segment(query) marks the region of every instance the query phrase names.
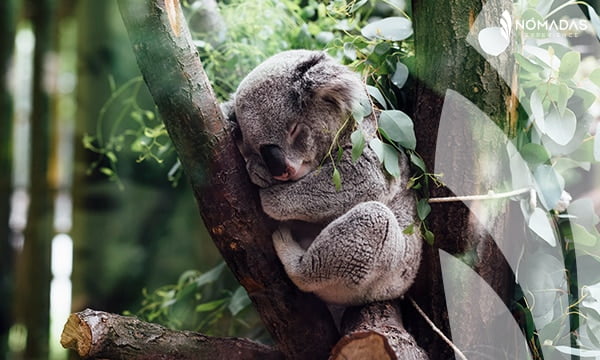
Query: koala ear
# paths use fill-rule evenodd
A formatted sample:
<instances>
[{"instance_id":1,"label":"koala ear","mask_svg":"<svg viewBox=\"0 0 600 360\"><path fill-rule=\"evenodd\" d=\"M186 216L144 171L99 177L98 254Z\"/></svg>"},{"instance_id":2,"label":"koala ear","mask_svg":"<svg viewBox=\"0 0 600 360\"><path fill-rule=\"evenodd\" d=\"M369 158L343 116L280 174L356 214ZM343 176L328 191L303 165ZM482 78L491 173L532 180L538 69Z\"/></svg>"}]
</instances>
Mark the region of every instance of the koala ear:
<instances>
[{"instance_id":1,"label":"koala ear","mask_svg":"<svg viewBox=\"0 0 600 360\"><path fill-rule=\"evenodd\" d=\"M351 113L353 109L359 102L364 93L364 85L357 75L353 73L349 70L340 66L340 71L339 75L333 77L328 81L319 86L315 90L315 97L322 99L325 102L331 104L337 108L341 113L346 114Z\"/></svg>"},{"instance_id":2,"label":"koala ear","mask_svg":"<svg viewBox=\"0 0 600 360\"><path fill-rule=\"evenodd\" d=\"M364 92L364 86L358 75L354 73L322 52L315 52L296 66L293 79L299 82L299 88L297 92L301 105L305 105L316 100L321 99L326 103L332 105L342 113L349 113L359 101Z\"/></svg>"}]
</instances>

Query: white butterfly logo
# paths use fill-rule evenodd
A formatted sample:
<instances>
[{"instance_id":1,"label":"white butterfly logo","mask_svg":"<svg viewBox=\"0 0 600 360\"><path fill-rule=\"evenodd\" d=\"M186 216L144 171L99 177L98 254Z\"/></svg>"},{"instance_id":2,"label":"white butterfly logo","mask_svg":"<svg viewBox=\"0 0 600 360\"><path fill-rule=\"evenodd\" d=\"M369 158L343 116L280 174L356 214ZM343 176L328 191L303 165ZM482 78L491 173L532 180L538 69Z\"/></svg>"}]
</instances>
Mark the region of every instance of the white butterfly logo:
<instances>
[{"instance_id":1,"label":"white butterfly logo","mask_svg":"<svg viewBox=\"0 0 600 360\"><path fill-rule=\"evenodd\" d=\"M512 28L512 22L510 13L506 10L502 14L500 21L502 27L489 27L481 30L478 35L479 44L483 51L488 54L493 56L497 56L504 52L510 44L510 39Z\"/></svg>"}]
</instances>

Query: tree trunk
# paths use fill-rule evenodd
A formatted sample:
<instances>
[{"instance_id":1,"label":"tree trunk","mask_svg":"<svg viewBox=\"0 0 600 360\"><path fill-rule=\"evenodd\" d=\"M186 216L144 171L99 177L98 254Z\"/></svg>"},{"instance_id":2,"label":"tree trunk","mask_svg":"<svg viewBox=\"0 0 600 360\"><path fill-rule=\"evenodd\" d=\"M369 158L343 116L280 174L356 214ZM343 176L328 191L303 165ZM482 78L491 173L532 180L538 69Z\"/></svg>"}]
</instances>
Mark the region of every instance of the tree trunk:
<instances>
[{"instance_id":1,"label":"tree trunk","mask_svg":"<svg viewBox=\"0 0 600 360\"><path fill-rule=\"evenodd\" d=\"M51 275L50 270L50 249L53 232L52 225L52 192L49 185L48 176L51 136L50 126L52 117L50 79L53 75L51 66L55 41L55 0L41 0L28 3L31 14L35 43L33 66L31 129L31 154L29 192L31 200L24 234L25 240L23 251L19 256L17 266L17 284L16 305L17 321L22 322L27 329L27 340L24 359L39 359L47 356L49 341L49 304Z\"/></svg>"},{"instance_id":2,"label":"tree trunk","mask_svg":"<svg viewBox=\"0 0 600 360\"><path fill-rule=\"evenodd\" d=\"M12 304L14 265L14 250L10 243L11 230L9 226L10 204L12 192L13 130L13 102L12 91L9 86L9 70L12 66L12 61L15 37L17 14L17 0L5 0L0 3L0 110L0 160L0 168L2 172L0 179L0 297L0 305L0 359L4 359L8 352L8 332L12 323Z\"/></svg>"},{"instance_id":3,"label":"tree trunk","mask_svg":"<svg viewBox=\"0 0 600 360\"><path fill-rule=\"evenodd\" d=\"M413 20L415 39L416 71L416 107L414 118L418 153L422 155L430 171L434 171L438 133L446 92L452 90L469 100L506 132L510 132L510 89L491 66L466 40L470 28L485 3L480 0L471 0L458 2L413 0ZM433 204L427 224L435 236L434 246L425 245L422 264L411 295L445 334L450 334L442 274L439 251L443 250L453 255L467 257L473 260L470 264L507 304L511 291L511 270L490 234L504 226L502 219L505 209L501 209L491 217L487 227L483 227L463 203ZM477 128L466 134L464 123L471 115L460 111L453 111L443 120L455 125L445 139L452 139L453 162L446 167L458 174L478 167L478 158L474 156L472 138L476 136ZM454 358L454 353L414 311L407 311L406 322L421 346L426 349L431 359L445 359ZM499 179L483 178L476 172L463 174L463 180L472 194L484 194L498 186ZM471 293L464 296L462 307L466 323L473 321L476 313L490 304L485 296L475 297ZM487 1L487 6L497 10L497 17L489 19L490 26L499 26L494 22L499 19L503 9L512 9L512 3L504 0ZM452 195L449 188L433 188L430 197L442 197ZM462 338L477 338L476 334L461 334ZM472 291L476 291L474 284L464 284ZM476 333L479 329L475 327L469 330Z\"/></svg>"},{"instance_id":4,"label":"tree trunk","mask_svg":"<svg viewBox=\"0 0 600 360\"><path fill-rule=\"evenodd\" d=\"M305 359L310 358L325 359L338 338L337 330L325 305L313 295L300 292L288 279L272 247L271 238L273 223L265 216L260 207L256 189L250 184L243 161L226 126L194 47L177 1L172 0L132 1L121 0L119 4L141 70L169 132L183 166L189 178L205 224L226 262L239 281L245 288L282 353L289 358Z\"/></svg>"}]
</instances>

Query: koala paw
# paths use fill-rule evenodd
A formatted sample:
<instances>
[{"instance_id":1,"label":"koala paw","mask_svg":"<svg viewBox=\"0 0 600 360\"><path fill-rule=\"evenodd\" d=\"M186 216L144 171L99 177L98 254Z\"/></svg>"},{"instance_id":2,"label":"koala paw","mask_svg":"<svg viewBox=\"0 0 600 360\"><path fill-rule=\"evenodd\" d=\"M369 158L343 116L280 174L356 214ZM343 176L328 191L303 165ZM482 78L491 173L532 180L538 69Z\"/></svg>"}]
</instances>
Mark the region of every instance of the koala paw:
<instances>
[{"instance_id":1,"label":"koala paw","mask_svg":"<svg viewBox=\"0 0 600 360\"><path fill-rule=\"evenodd\" d=\"M285 226L281 226L272 234L273 243L277 253L281 258L281 254L285 253L287 249L296 245L297 245L289 228Z\"/></svg>"}]
</instances>

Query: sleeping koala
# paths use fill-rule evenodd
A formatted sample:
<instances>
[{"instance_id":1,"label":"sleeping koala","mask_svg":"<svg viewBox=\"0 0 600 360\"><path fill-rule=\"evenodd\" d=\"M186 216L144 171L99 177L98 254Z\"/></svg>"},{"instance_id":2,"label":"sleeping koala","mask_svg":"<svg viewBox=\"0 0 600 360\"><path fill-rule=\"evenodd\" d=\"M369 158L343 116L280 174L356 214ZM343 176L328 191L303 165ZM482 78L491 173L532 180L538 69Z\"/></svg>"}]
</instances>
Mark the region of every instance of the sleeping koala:
<instances>
[{"instance_id":1,"label":"sleeping koala","mask_svg":"<svg viewBox=\"0 0 600 360\"><path fill-rule=\"evenodd\" d=\"M223 107L228 117L237 122L240 137L238 145L245 160L251 181L260 187L260 198L264 212L281 223L273 235L274 247L289 277L301 290L314 293L329 304L355 305L401 297L412 283L419 266L421 250L421 240L418 234L404 234L403 230L415 222L415 199L406 186L408 167L406 159L401 159L402 178L396 179L386 176L375 153L367 146L356 163L352 161L350 136L354 121L347 122L354 107L368 96L358 76L322 52L293 50L281 53L267 60L256 68L241 82L232 101ZM338 131L338 141L345 149L340 161L335 164L342 177L342 189L336 190L331 178L334 164L324 160ZM367 142L374 136L376 127L365 119L362 124Z\"/></svg>"}]
</instances>

